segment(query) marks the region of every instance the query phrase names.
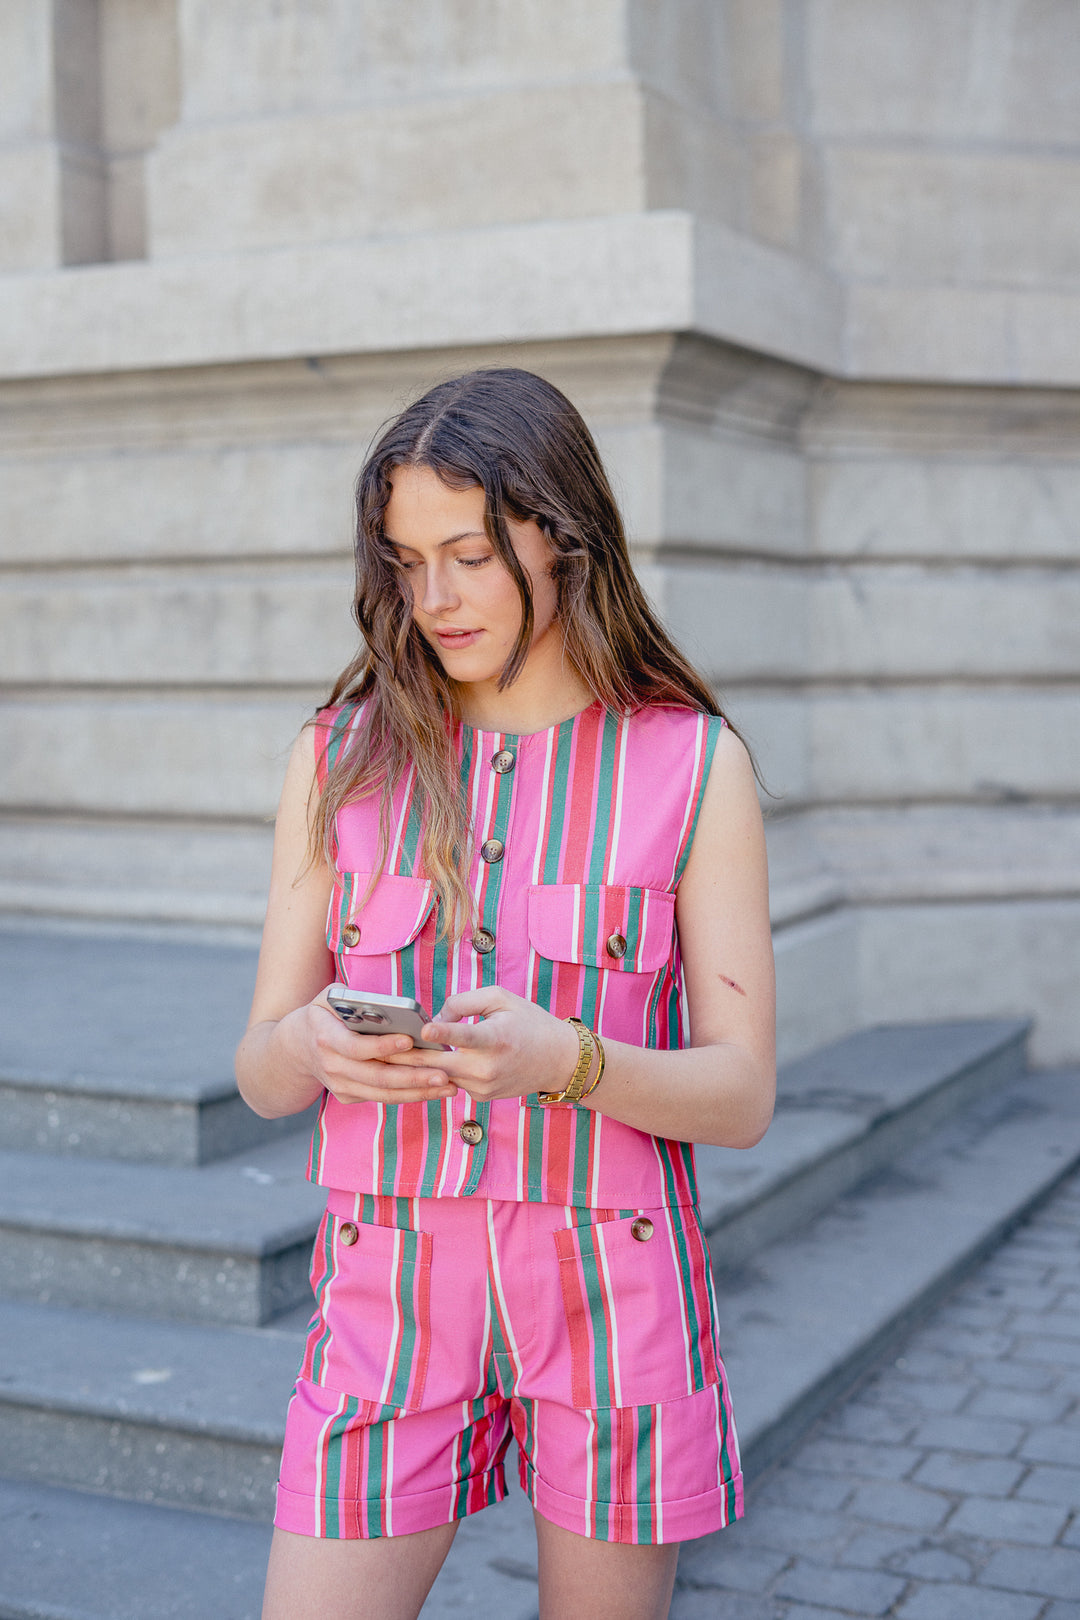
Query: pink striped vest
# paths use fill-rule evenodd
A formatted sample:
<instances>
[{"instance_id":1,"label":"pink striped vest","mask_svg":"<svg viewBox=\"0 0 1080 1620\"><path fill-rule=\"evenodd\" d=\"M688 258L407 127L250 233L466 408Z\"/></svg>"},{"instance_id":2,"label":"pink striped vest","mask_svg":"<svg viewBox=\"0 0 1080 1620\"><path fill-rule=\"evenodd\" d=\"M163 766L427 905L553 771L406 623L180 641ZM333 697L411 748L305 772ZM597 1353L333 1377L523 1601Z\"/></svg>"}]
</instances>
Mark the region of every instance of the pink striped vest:
<instances>
[{"instance_id":1,"label":"pink striped vest","mask_svg":"<svg viewBox=\"0 0 1080 1620\"><path fill-rule=\"evenodd\" d=\"M520 736L456 727L463 781L474 831L475 929L456 944L437 938L437 895L419 865L420 817L411 777L398 787L387 866L364 905L377 844L379 810L375 798L349 804L336 818L337 871L326 937L341 981L361 990L414 996L434 1015L452 993L496 983L564 1017L574 1014L609 1039L655 1048L680 1048L688 1037L674 910L676 889L688 855L721 719L666 704L621 717L596 704L547 732ZM317 1183L349 1191L413 1197L465 1196L610 1208L679 1206L697 1201L692 1146L656 1138L572 1103L542 1109L535 1096L477 1104L461 1091L451 1100L386 1106L369 1102L345 1106L327 1093L314 1130L309 1175ZM317 745L321 778L364 716L354 705L319 715Z\"/></svg>"}]
</instances>

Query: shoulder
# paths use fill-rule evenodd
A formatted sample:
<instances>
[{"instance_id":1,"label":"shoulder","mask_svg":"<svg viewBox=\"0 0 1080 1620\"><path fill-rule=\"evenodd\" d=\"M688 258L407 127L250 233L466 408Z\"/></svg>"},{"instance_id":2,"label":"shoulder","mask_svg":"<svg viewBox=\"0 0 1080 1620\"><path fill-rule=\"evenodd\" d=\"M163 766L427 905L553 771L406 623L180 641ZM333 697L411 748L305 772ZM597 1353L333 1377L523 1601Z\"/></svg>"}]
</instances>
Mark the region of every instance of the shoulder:
<instances>
[{"instance_id":1,"label":"shoulder","mask_svg":"<svg viewBox=\"0 0 1080 1620\"><path fill-rule=\"evenodd\" d=\"M349 752L362 730L369 706L366 701L351 701L321 709L305 729L305 733L310 732L317 776L320 788L324 785L327 774L342 755Z\"/></svg>"}]
</instances>

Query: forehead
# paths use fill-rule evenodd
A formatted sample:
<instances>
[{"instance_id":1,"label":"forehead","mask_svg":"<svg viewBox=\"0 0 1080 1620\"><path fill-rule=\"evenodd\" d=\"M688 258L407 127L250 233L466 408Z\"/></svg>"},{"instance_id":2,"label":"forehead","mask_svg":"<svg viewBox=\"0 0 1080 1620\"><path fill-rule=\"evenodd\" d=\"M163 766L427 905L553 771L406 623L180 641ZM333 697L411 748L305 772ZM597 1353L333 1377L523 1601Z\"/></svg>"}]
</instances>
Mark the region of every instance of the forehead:
<instances>
[{"instance_id":1,"label":"forehead","mask_svg":"<svg viewBox=\"0 0 1080 1620\"><path fill-rule=\"evenodd\" d=\"M464 534L484 534L485 494L481 485L471 485L463 489L450 487L429 467L398 467L390 475L391 493L384 515L384 528L388 538L394 543L421 548L442 543L449 538Z\"/></svg>"}]
</instances>

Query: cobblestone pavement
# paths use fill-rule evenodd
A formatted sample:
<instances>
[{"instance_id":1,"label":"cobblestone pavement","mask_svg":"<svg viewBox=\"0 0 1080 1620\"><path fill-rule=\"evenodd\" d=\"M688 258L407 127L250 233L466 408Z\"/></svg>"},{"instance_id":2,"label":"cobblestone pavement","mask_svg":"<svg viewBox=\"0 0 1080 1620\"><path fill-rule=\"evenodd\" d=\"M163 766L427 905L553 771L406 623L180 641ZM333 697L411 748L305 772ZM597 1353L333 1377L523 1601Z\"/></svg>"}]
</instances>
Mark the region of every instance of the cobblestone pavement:
<instances>
[{"instance_id":1,"label":"cobblestone pavement","mask_svg":"<svg viewBox=\"0 0 1080 1620\"><path fill-rule=\"evenodd\" d=\"M828 1620L886 1616L907 1620L1080 1620L1080 1175L1074 1175L1036 1216L1018 1230L914 1332L905 1347L832 1411L750 1495L746 1520L684 1550L671 1620Z\"/></svg>"}]
</instances>

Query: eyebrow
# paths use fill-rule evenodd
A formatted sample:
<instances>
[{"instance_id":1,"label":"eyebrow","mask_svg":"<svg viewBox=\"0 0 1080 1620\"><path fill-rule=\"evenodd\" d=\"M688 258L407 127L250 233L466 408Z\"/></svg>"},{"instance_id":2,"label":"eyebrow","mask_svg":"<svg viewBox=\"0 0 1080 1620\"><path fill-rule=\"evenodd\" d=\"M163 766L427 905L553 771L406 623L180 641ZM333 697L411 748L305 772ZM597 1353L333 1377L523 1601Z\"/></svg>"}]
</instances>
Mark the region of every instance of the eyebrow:
<instances>
[{"instance_id":1,"label":"eyebrow","mask_svg":"<svg viewBox=\"0 0 1080 1620\"><path fill-rule=\"evenodd\" d=\"M463 540L479 538L489 540L486 531L469 530L458 533L449 537L438 543L437 549L441 550ZM393 547L416 550L405 542L398 541L387 535L386 538Z\"/></svg>"}]
</instances>

